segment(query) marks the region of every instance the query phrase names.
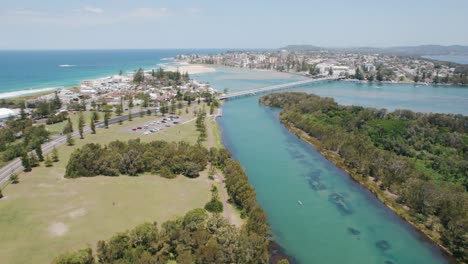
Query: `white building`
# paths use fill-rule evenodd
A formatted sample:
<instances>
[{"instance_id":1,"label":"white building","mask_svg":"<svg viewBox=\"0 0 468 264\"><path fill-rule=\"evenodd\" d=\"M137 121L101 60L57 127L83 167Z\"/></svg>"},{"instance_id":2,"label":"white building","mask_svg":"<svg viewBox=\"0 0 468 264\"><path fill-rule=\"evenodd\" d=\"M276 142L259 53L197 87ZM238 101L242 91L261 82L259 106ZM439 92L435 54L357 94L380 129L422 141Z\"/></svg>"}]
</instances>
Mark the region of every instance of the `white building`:
<instances>
[{"instance_id":1,"label":"white building","mask_svg":"<svg viewBox=\"0 0 468 264\"><path fill-rule=\"evenodd\" d=\"M0 121L7 121L7 120L16 118L18 116L18 112L12 109L6 108L0 108Z\"/></svg>"}]
</instances>

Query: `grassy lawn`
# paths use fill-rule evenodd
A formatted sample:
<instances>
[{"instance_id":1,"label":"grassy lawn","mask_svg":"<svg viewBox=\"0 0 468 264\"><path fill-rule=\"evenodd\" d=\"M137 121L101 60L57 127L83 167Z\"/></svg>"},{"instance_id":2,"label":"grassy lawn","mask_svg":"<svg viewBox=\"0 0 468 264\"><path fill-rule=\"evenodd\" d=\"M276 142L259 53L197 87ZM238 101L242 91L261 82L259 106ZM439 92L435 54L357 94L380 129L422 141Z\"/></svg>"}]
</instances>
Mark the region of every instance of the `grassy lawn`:
<instances>
[{"instance_id":1,"label":"grassy lawn","mask_svg":"<svg viewBox=\"0 0 468 264\"><path fill-rule=\"evenodd\" d=\"M49 125L46 125L47 132L48 131L49 131L51 135L57 134L62 132L64 128L67 123L67 121L66 120L61 122ZM77 112L72 112L74 113L69 113L69 116L71 120L73 125L73 129L76 130L78 129L78 125L79 113ZM89 125L92 112L93 111L84 111L83 114L86 125ZM99 114L100 120L98 121L103 121L104 113L102 112L98 112ZM114 117L115 115L116 114L112 113L111 117Z\"/></svg>"},{"instance_id":2,"label":"grassy lawn","mask_svg":"<svg viewBox=\"0 0 468 264\"><path fill-rule=\"evenodd\" d=\"M132 228L146 221L156 221L160 223L186 213L193 208L202 207L210 198L210 187L212 183L204 172L198 179L189 179L179 175L176 179L165 179L155 175L144 175L136 177L123 176L117 177L102 177L70 179L63 178L67 161L73 149L91 142L105 144L114 140L126 140L139 137L143 141L160 139L170 141L184 140L195 144L198 135L194 121L171 127L157 133L146 135L128 132L129 128L156 119L156 115L142 118L135 118L130 122L126 121L121 125L113 125L108 129L98 129L96 135L86 135L84 140L75 139L75 146L58 146L60 161L50 168L45 168L42 164L31 172L20 174L20 184L7 186L3 191L6 197L0 200L0 263L50 263L55 256L66 251L84 247L89 244L94 247L99 239L107 239L117 232ZM191 111L187 119L193 118Z\"/></svg>"}]
</instances>

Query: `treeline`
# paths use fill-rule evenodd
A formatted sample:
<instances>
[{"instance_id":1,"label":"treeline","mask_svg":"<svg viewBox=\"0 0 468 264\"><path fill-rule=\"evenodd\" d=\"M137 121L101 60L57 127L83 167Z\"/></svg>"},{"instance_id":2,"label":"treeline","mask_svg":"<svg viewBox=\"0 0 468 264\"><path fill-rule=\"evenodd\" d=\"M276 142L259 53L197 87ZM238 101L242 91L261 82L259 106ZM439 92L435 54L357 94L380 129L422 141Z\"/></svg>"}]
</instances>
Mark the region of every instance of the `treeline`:
<instances>
[{"instance_id":1,"label":"treeline","mask_svg":"<svg viewBox=\"0 0 468 264\"><path fill-rule=\"evenodd\" d=\"M468 185L468 162L467 158L468 144L468 117L459 115L417 113L407 110L399 110L389 113L384 109L376 109L353 106L340 106L333 99L300 93L278 93L264 96L260 99L263 104L283 108L280 118L285 123L291 124L319 140L324 148L337 153L344 161L347 167L365 177L370 176L384 190L389 190L399 196L396 202L409 207L409 217L415 222L434 233L438 233L440 237L435 237L460 260L468 261L468 196L466 192Z\"/></svg>"},{"instance_id":2,"label":"treeline","mask_svg":"<svg viewBox=\"0 0 468 264\"><path fill-rule=\"evenodd\" d=\"M94 256L91 247L74 252L64 254L56 258L52 263L59 264L122 263L177 263L181 264L202 263L268 263L268 253L264 245L264 239L248 232L245 228L239 229L231 225L221 216L217 214L211 216L203 209L194 209L178 219L165 222L159 227L156 223L145 223L127 231L115 235L107 241L98 241L96 248L96 256Z\"/></svg>"},{"instance_id":3,"label":"treeline","mask_svg":"<svg viewBox=\"0 0 468 264\"><path fill-rule=\"evenodd\" d=\"M44 125L33 126L33 121L27 117L23 119L11 120L6 122L6 127L0 129L0 159L5 162L12 160L17 157L19 157L34 149L40 148L40 145L46 142L49 138L49 134Z\"/></svg>"},{"instance_id":4,"label":"treeline","mask_svg":"<svg viewBox=\"0 0 468 264\"><path fill-rule=\"evenodd\" d=\"M100 263L166 263L173 261L180 263L269 263L269 229L265 212L258 204L255 197L255 191L248 181L247 177L240 163L232 159L228 150L213 148L208 150L200 145L190 145L184 142L176 143L169 143L161 141L156 141L149 143L141 143L137 140L132 140L127 143L116 141L104 147L94 144L85 145L82 149L74 152L67 166L67 173L73 166L74 176L85 176L78 173L98 172L97 166L112 167L106 162L91 162L103 155L109 155L105 160L112 160L113 156L120 165L122 153L132 150L131 158L138 157L141 162L134 162L142 165L143 170L164 174L164 170L171 170L172 175L183 173L187 162L197 163L204 170L207 162L223 171L226 179L226 185L231 202L242 211L242 217L247 219L244 225L239 229L231 225L218 214L209 215L204 209L196 209L189 212L183 217L162 224L160 230L155 223L145 223L132 230L117 234L107 241L99 241L97 245L97 252L95 257L89 248L65 254L56 258L53 262L59 264ZM86 167L85 171L75 171L80 163ZM124 166L122 173L127 173L128 166ZM89 146L94 149L82 151ZM88 167L88 162L93 163L92 168Z\"/></svg>"},{"instance_id":5,"label":"treeline","mask_svg":"<svg viewBox=\"0 0 468 264\"><path fill-rule=\"evenodd\" d=\"M179 173L191 178L198 177L200 171L204 170L208 162L208 150L200 146L192 145L185 142L174 143L170 143L162 141L155 141L148 143L143 143L138 139L126 142L118 141L114 141L105 146L98 144L90 143L73 151L66 168L65 177L70 178L98 176L96 175L115 176L122 174L134 176L140 173L147 172L160 173L162 177L173 178Z\"/></svg>"},{"instance_id":6,"label":"treeline","mask_svg":"<svg viewBox=\"0 0 468 264\"><path fill-rule=\"evenodd\" d=\"M53 114L48 116L46 122L46 124L50 125L51 124L59 123L65 120L67 120L68 116L68 112L61 112L54 115Z\"/></svg>"}]
</instances>

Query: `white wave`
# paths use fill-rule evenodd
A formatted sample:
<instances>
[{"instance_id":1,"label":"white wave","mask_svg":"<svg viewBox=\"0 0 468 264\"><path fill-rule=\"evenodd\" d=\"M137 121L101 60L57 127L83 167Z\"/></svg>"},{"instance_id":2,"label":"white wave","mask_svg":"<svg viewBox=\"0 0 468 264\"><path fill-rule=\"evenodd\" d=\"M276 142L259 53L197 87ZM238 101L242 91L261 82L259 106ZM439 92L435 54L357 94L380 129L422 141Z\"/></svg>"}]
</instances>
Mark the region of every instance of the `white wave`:
<instances>
[{"instance_id":1,"label":"white wave","mask_svg":"<svg viewBox=\"0 0 468 264\"><path fill-rule=\"evenodd\" d=\"M63 64L62 65L58 65L58 67L66 68L71 67L76 67L77 65Z\"/></svg>"},{"instance_id":2,"label":"white wave","mask_svg":"<svg viewBox=\"0 0 468 264\"><path fill-rule=\"evenodd\" d=\"M17 97L20 96L33 94L40 93L42 92L55 90L63 88L64 87L46 87L48 88L31 89L27 90L23 90L8 92L0 93L0 99L7 98Z\"/></svg>"}]
</instances>

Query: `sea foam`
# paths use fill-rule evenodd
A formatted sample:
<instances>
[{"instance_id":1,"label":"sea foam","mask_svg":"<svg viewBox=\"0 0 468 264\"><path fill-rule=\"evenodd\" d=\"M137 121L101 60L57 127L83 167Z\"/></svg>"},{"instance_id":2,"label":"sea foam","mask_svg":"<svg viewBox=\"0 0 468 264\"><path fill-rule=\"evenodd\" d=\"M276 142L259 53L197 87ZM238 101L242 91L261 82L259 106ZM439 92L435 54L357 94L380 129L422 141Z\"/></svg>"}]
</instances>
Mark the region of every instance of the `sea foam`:
<instances>
[{"instance_id":1,"label":"sea foam","mask_svg":"<svg viewBox=\"0 0 468 264\"><path fill-rule=\"evenodd\" d=\"M50 91L60 89L64 87L46 87L48 88L44 88L34 89L24 90L8 92L0 93L0 99L7 98L18 97L23 95L27 95L39 93L47 91Z\"/></svg>"}]
</instances>

